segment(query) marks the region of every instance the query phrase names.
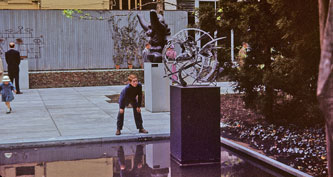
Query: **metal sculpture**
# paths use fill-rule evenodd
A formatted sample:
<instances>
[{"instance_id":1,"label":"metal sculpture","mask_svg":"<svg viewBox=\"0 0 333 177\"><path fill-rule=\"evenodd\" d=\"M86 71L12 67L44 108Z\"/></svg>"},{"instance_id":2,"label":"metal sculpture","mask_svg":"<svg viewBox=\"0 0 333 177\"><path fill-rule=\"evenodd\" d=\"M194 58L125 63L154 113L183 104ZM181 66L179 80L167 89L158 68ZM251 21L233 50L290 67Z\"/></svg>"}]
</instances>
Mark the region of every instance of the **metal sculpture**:
<instances>
[{"instance_id":1,"label":"metal sculpture","mask_svg":"<svg viewBox=\"0 0 333 177\"><path fill-rule=\"evenodd\" d=\"M151 10L150 13L150 19L151 23L149 24L145 21L142 15L138 14L137 16L140 24L146 33L150 38L149 42L151 46L150 51L150 53L148 53L147 58L150 62L155 63L162 63L162 51L167 42L167 38L166 37L171 34L167 24L166 25L162 15L158 14L155 10Z\"/></svg>"},{"instance_id":2,"label":"metal sculpture","mask_svg":"<svg viewBox=\"0 0 333 177\"><path fill-rule=\"evenodd\" d=\"M208 85L214 83L218 74L219 70L219 63L217 59L217 49L220 48L215 45L217 41L226 38L224 37L214 39L210 34L202 30L193 28L188 28L180 31L173 36L168 40L167 44L164 48L163 52L163 62L165 65L166 77L168 77L173 81L171 82L185 86L189 84L194 85ZM201 35L196 41L190 34L196 33ZM203 39L208 39L209 42L202 44ZM198 41L201 41L201 48L199 44L198 46Z\"/></svg>"}]
</instances>

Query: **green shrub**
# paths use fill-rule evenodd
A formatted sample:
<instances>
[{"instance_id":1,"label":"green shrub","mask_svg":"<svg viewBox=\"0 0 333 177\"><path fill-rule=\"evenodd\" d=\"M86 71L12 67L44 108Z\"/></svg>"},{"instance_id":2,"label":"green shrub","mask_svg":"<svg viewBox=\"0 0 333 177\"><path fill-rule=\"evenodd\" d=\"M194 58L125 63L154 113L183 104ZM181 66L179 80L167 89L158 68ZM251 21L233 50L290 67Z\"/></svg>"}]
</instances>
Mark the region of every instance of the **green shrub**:
<instances>
[{"instance_id":1,"label":"green shrub","mask_svg":"<svg viewBox=\"0 0 333 177\"><path fill-rule=\"evenodd\" d=\"M250 47L241 66L235 67L230 60L230 40L225 43L219 59L222 64L224 71L221 76L227 75L231 81L237 81L236 89L242 93L247 107L263 114L268 121L279 123L291 123L301 125L309 125L323 122L318 106L316 95L318 68L320 57L318 10L317 1L310 1L305 3L301 0L295 0L291 1L283 0L277 0L273 1L265 0L250 0L238 2L234 0L224 0L219 3L220 7L217 12L217 16L212 16L207 7L198 12L202 19L208 22L200 21L199 26L210 24L211 27L220 26L214 29L210 28L210 31L218 30L218 36L226 36L230 39L230 31L232 28L235 32L235 46L241 46L243 42L249 43ZM234 52L236 57L239 49L239 48ZM204 15L205 12L211 15Z\"/></svg>"}]
</instances>

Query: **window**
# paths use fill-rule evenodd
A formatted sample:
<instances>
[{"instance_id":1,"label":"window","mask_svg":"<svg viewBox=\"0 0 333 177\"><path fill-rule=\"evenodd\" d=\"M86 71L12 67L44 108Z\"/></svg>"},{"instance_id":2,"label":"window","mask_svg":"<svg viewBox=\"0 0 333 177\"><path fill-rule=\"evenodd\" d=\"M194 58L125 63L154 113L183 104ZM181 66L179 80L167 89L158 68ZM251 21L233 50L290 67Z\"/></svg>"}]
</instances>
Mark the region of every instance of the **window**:
<instances>
[{"instance_id":1,"label":"window","mask_svg":"<svg viewBox=\"0 0 333 177\"><path fill-rule=\"evenodd\" d=\"M35 167L33 166L26 166L24 167L17 167L16 170L16 176L24 176L31 175L35 175Z\"/></svg>"},{"instance_id":2,"label":"window","mask_svg":"<svg viewBox=\"0 0 333 177\"><path fill-rule=\"evenodd\" d=\"M155 1L151 0L142 0L142 6L143 4L142 9L143 10L157 9L156 8L156 4L152 3Z\"/></svg>"},{"instance_id":3,"label":"window","mask_svg":"<svg viewBox=\"0 0 333 177\"><path fill-rule=\"evenodd\" d=\"M113 10L147 10L154 9L156 8L156 4L152 3L155 1L153 0L110 0L110 9Z\"/></svg>"}]
</instances>

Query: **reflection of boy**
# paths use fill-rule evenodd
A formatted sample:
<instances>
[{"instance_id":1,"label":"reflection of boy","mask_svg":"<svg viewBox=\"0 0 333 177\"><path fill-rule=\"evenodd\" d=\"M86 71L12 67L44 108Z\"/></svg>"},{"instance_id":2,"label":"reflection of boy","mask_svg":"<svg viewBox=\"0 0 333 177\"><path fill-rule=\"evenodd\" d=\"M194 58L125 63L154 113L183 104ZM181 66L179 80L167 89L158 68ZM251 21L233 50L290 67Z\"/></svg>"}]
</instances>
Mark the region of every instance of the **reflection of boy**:
<instances>
[{"instance_id":1,"label":"reflection of boy","mask_svg":"<svg viewBox=\"0 0 333 177\"><path fill-rule=\"evenodd\" d=\"M134 158L134 162L133 169L131 170L127 168L126 169L125 158L124 150L122 146L119 147L117 153L118 159L118 163L120 167L120 176L123 177L143 177L150 176L149 170L146 166L143 161L144 157L143 148L145 147L142 145L138 145L137 144Z\"/></svg>"},{"instance_id":2,"label":"reflection of boy","mask_svg":"<svg viewBox=\"0 0 333 177\"><path fill-rule=\"evenodd\" d=\"M129 104L131 104L133 108L134 117L137 129L139 129L139 133L148 133L148 131L143 128L143 122L141 114L142 91L142 85L138 81L137 75L131 74L128 77L129 84L122 90L120 95L119 102L119 112L117 118L117 128L116 135L120 135L123 126L124 118L124 111L125 107Z\"/></svg>"}]
</instances>

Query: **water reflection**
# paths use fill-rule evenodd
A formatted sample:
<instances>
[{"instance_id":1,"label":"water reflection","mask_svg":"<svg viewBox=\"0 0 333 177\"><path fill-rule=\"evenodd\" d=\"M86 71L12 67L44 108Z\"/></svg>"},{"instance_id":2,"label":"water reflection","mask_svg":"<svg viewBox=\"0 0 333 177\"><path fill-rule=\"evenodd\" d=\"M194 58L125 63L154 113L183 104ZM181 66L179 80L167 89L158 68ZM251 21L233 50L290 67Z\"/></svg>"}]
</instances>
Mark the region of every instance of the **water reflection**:
<instances>
[{"instance_id":1,"label":"water reflection","mask_svg":"<svg viewBox=\"0 0 333 177\"><path fill-rule=\"evenodd\" d=\"M247 177L281 177L286 175L284 174L285 175L280 174L277 172L267 168L255 161L244 157L240 155L227 150L228 149L221 148L221 173L223 176L238 177L246 176Z\"/></svg>"},{"instance_id":2,"label":"water reflection","mask_svg":"<svg viewBox=\"0 0 333 177\"><path fill-rule=\"evenodd\" d=\"M4 177L92 177L196 177L245 176L280 176L280 175L259 165L222 148L221 151L221 164L213 165L196 166L180 167L177 163L170 159L170 145L168 141L161 141L148 144L127 143L125 144L95 144L71 146L37 148L27 149L0 150L0 175Z\"/></svg>"},{"instance_id":3,"label":"water reflection","mask_svg":"<svg viewBox=\"0 0 333 177\"><path fill-rule=\"evenodd\" d=\"M221 177L221 171L220 164L215 164L199 166L179 166L175 161L171 161L171 176L174 177ZM224 176L223 173L222 176Z\"/></svg>"},{"instance_id":4,"label":"water reflection","mask_svg":"<svg viewBox=\"0 0 333 177\"><path fill-rule=\"evenodd\" d=\"M143 151L144 145L136 145L136 148L134 157L133 162L131 158L126 164L124 149L123 150L123 146L119 146L118 149L117 155L118 159L118 162L114 171L113 175L116 177L116 176L125 177L136 177L143 176L141 177L150 176L150 169L144 161L144 153Z\"/></svg>"}]
</instances>

